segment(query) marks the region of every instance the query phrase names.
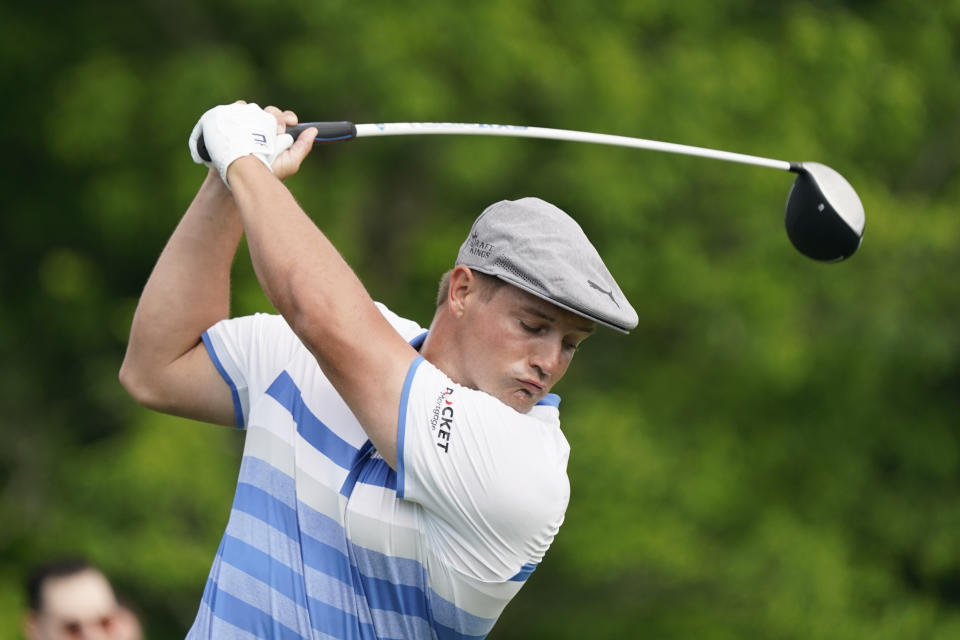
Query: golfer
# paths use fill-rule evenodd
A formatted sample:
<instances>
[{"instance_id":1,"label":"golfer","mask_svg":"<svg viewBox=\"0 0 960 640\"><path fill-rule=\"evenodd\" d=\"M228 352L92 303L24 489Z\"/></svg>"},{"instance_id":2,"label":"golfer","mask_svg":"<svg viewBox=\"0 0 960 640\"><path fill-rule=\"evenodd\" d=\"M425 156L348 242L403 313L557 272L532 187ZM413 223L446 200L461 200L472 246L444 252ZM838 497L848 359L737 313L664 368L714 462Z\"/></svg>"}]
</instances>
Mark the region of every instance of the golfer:
<instances>
[{"instance_id":1,"label":"golfer","mask_svg":"<svg viewBox=\"0 0 960 640\"><path fill-rule=\"evenodd\" d=\"M580 343L600 324L625 332L637 326L636 314L579 226L560 209L536 198L494 203L477 218L442 284L429 331L374 302L345 261L280 181L298 170L317 132L307 128L295 142L282 130L298 121L292 112L236 102L204 113L189 139L195 161L202 134L212 169L162 252L139 300L120 379L135 400L158 411L246 429L246 439L232 510L188 638L482 638L540 562L562 523L570 492L566 471L569 447L559 427L559 398L549 392L567 369ZM279 314L229 318L230 268L242 234L246 236L257 278Z\"/></svg>"}]
</instances>

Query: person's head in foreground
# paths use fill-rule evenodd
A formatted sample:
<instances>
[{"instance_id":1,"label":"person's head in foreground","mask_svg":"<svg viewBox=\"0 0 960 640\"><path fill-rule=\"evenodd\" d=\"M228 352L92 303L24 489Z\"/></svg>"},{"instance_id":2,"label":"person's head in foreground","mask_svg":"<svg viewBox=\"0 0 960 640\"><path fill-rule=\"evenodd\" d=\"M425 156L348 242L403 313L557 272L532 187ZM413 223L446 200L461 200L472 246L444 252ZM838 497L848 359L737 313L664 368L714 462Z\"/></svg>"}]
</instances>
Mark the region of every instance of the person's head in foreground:
<instances>
[{"instance_id":1,"label":"person's head in foreground","mask_svg":"<svg viewBox=\"0 0 960 640\"><path fill-rule=\"evenodd\" d=\"M91 639L134 640L141 637L139 624L132 612L118 602L110 582L99 570L80 558L66 558L53 561L38 567L32 572L27 581L28 614L24 624L24 632L28 640L81 640Z\"/></svg>"},{"instance_id":2,"label":"person's head in foreground","mask_svg":"<svg viewBox=\"0 0 960 640\"><path fill-rule=\"evenodd\" d=\"M440 346L437 366L463 385L482 390L522 413L531 410L564 374L578 346L600 323L625 333L637 326L637 315L579 225L559 208L535 197L501 202L489 206L476 220L459 251L455 268L443 276L439 289L438 305L430 336Z\"/></svg>"}]
</instances>

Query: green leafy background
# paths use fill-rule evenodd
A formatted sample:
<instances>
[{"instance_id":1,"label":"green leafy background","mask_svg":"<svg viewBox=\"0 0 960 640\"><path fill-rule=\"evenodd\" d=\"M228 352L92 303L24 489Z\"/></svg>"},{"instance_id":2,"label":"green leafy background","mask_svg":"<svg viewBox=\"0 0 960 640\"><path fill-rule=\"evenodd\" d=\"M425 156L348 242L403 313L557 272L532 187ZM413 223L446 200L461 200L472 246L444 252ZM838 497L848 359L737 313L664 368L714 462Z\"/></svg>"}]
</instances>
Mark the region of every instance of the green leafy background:
<instances>
[{"instance_id":1,"label":"green leafy background","mask_svg":"<svg viewBox=\"0 0 960 640\"><path fill-rule=\"evenodd\" d=\"M548 141L453 137L362 140L318 148L289 186L382 302L426 324L438 275L450 266L473 217L492 201L535 194L559 205L581 221L640 313L640 327L628 338L605 330L589 340L561 386L573 495L566 522L546 559L495 627L490 638L960 638L960 342L956 324L960 311L960 82L960 2L691 0L419 2L128 1L91 3L5 3L0 9L4 194L0 230L0 639L18 638L26 568L58 553L80 551L99 563L140 612L151 638L181 638L191 622L229 509L242 441L241 433L147 412L128 399L116 380L136 299L160 250L205 173L187 157L186 137L204 109L239 98L293 108L306 120L496 122L614 133L831 165L857 188L868 214L864 246L845 264L818 264L795 253L783 232L782 209L792 176L783 172L643 151ZM243 251L234 268L234 312L269 309Z\"/></svg>"}]
</instances>

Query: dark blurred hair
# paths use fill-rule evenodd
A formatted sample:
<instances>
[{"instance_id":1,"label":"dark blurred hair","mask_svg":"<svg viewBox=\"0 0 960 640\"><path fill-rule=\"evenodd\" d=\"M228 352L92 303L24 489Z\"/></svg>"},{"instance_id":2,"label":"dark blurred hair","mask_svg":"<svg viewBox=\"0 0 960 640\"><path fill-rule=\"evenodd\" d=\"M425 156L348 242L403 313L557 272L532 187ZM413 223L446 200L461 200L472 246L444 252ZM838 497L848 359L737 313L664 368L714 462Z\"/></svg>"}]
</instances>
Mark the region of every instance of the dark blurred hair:
<instances>
[{"instance_id":1,"label":"dark blurred hair","mask_svg":"<svg viewBox=\"0 0 960 640\"><path fill-rule=\"evenodd\" d=\"M69 556L55 559L36 566L27 577L26 586L28 606L32 610L37 612L41 611L43 605L42 598L42 592L44 584L48 579L67 577L89 570L98 570L83 558L78 556Z\"/></svg>"}]
</instances>

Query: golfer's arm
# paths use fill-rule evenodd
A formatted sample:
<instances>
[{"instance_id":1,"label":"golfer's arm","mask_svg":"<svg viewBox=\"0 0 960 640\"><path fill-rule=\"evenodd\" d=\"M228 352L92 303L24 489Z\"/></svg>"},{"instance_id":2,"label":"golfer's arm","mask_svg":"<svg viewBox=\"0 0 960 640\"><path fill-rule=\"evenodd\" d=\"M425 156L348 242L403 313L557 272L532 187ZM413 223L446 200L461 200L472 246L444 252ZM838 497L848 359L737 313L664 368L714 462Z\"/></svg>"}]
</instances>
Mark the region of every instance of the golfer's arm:
<instances>
[{"instance_id":1,"label":"golfer's arm","mask_svg":"<svg viewBox=\"0 0 960 640\"><path fill-rule=\"evenodd\" d=\"M360 281L332 244L302 210L287 189L256 158L246 157L235 161L230 167L228 177L243 223L254 267L265 294L313 354L324 372L344 399L381 455L395 470L398 412L404 379L416 353L396 332L379 311Z\"/></svg>"},{"instance_id":2,"label":"golfer's arm","mask_svg":"<svg viewBox=\"0 0 960 640\"><path fill-rule=\"evenodd\" d=\"M201 340L203 331L229 315L229 283L230 267L242 234L242 226L231 194L225 187L216 171L211 171L164 248L146 284L134 314L128 346L120 372L120 382L140 404L159 411L219 424L234 424L234 414L230 390L215 368Z\"/></svg>"}]
</instances>

